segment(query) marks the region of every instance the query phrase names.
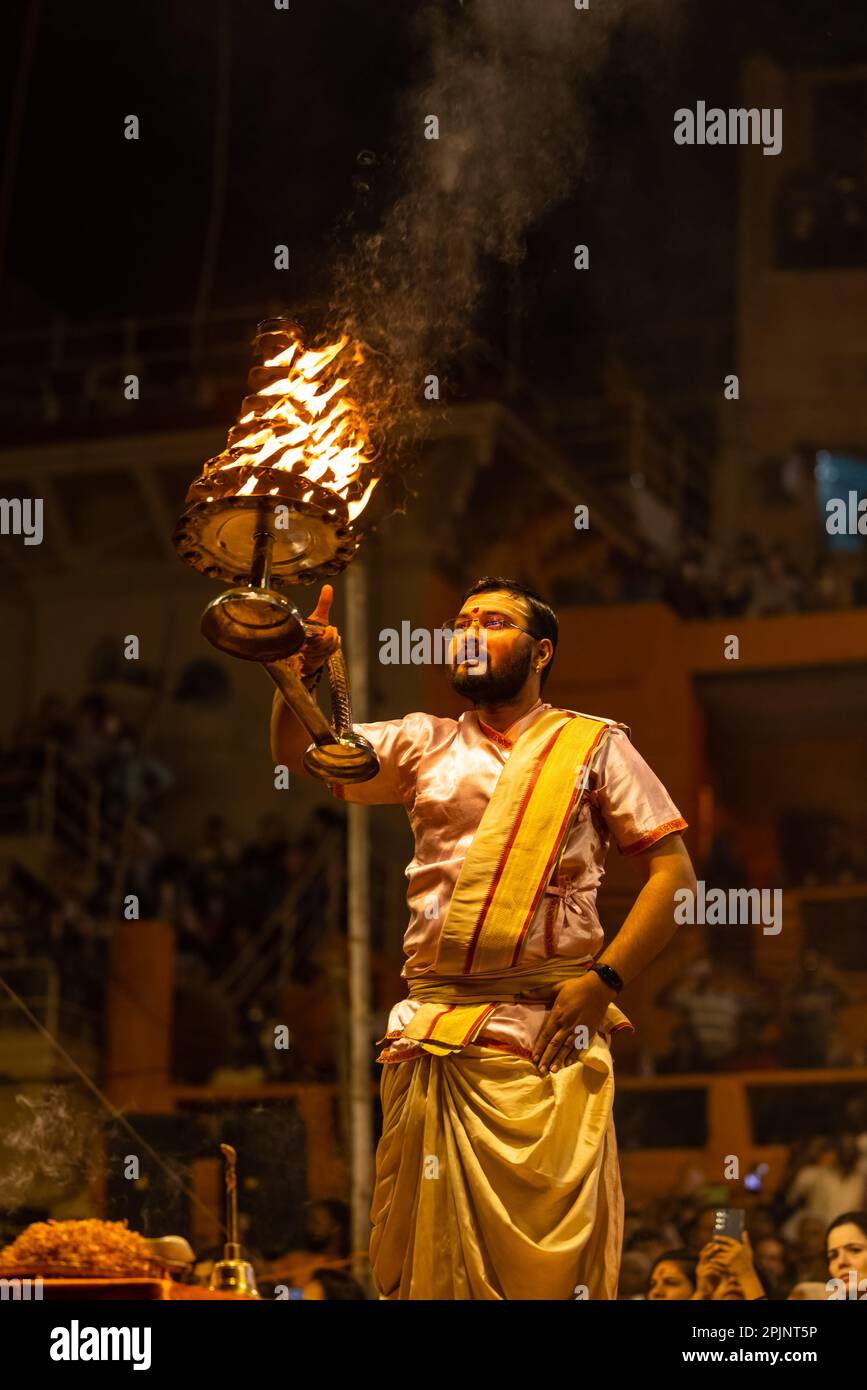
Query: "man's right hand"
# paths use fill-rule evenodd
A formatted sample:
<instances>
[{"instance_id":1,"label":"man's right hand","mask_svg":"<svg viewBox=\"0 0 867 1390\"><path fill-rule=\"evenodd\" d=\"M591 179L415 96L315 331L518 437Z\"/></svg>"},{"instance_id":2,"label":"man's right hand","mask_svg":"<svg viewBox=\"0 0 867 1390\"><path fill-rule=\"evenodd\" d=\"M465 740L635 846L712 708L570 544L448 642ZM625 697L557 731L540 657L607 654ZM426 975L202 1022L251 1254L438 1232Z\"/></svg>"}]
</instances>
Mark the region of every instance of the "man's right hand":
<instances>
[{"instance_id":1,"label":"man's right hand","mask_svg":"<svg viewBox=\"0 0 867 1390\"><path fill-rule=\"evenodd\" d=\"M321 629L308 636L303 645L291 660L296 670L303 676L308 676L319 669L341 645L339 631L328 620L333 597L333 587L329 584L323 584L317 605L308 618L308 622L322 625Z\"/></svg>"},{"instance_id":2,"label":"man's right hand","mask_svg":"<svg viewBox=\"0 0 867 1390\"><path fill-rule=\"evenodd\" d=\"M331 585L324 584L317 604L307 622L320 624L293 655L284 659L280 664L290 668L298 677L304 678L315 673L340 646L339 632L328 621L333 592ZM279 693L275 691L272 704L271 725L271 750L275 765L285 765L292 772L306 776L303 757L310 740L309 734Z\"/></svg>"}]
</instances>

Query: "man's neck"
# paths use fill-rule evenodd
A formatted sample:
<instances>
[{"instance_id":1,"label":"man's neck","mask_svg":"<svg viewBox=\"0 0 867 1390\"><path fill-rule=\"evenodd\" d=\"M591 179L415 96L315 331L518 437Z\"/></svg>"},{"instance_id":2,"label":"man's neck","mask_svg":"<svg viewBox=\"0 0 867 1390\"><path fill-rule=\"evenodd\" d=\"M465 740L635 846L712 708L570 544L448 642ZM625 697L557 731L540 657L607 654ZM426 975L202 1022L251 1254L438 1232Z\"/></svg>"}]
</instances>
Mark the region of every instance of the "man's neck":
<instances>
[{"instance_id":1,"label":"man's neck","mask_svg":"<svg viewBox=\"0 0 867 1390\"><path fill-rule=\"evenodd\" d=\"M480 721L500 733L504 733L523 717L540 702L540 695L523 692L510 701L493 704L480 704L476 706L476 712Z\"/></svg>"}]
</instances>

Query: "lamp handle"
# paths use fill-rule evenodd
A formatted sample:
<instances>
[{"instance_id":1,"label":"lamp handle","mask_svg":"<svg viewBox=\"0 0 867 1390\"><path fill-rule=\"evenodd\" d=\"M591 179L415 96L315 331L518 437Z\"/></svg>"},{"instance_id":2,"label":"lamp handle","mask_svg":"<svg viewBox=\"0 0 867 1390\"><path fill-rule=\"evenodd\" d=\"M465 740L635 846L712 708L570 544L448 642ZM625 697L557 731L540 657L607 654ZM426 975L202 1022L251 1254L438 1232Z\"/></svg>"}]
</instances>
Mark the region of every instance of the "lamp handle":
<instances>
[{"instance_id":1,"label":"lamp handle","mask_svg":"<svg viewBox=\"0 0 867 1390\"><path fill-rule=\"evenodd\" d=\"M330 686L333 726L294 670L283 662L266 662L262 663L286 703L313 739L303 761L307 772L318 779L339 784L367 781L379 772L378 758L369 742L353 730L351 700L348 676L342 651L338 648L328 659L326 665Z\"/></svg>"},{"instance_id":2,"label":"lamp handle","mask_svg":"<svg viewBox=\"0 0 867 1390\"><path fill-rule=\"evenodd\" d=\"M330 689L333 728L339 738L351 731L353 722L350 690L347 670L342 650L338 648L328 659L326 665Z\"/></svg>"},{"instance_id":3,"label":"lamp handle","mask_svg":"<svg viewBox=\"0 0 867 1390\"><path fill-rule=\"evenodd\" d=\"M263 666L280 692L286 704L310 735L316 745L321 747L336 742L338 737L318 704L306 689L296 672L282 662L264 662Z\"/></svg>"}]
</instances>

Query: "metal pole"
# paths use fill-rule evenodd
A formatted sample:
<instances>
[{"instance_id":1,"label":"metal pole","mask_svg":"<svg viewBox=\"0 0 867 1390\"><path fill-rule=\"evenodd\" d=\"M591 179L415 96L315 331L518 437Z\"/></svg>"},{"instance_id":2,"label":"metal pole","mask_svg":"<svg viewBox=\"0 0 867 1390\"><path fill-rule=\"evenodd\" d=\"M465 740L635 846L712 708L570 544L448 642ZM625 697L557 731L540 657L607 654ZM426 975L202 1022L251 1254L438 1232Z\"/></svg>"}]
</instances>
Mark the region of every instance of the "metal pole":
<instances>
[{"instance_id":1,"label":"metal pole","mask_svg":"<svg viewBox=\"0 0 867 1390\"><path fill-rule=\"evenodd\" d=\"M370 878L368 814L364 807L348 804L347 883L349 994L349 1084L351 1153L351 1240L353 1252L366 1252L369 1242L369 1217L373 1180L373 1126L370 1055L371 1033L369 903ZM354 706L366 717L368 713L368 617L367 575L360 560L356 559L346 572L346 627L348 668ZM366 1259L359 1253L354 1253L353 1266L356 1275L366 1286L368 1279Z\"/></svg>"}]
</instances>

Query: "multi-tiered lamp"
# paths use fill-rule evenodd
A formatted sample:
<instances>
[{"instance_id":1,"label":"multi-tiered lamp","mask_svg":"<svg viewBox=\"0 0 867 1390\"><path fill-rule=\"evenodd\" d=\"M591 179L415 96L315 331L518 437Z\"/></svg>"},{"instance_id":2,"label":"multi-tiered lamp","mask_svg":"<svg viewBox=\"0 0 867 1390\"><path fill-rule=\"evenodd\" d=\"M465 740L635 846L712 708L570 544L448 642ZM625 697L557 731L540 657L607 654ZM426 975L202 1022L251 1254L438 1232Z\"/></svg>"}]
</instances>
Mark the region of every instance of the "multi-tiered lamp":
<instances>
[{"instance_id":1,"label":"multi-tiered lamp","mask_svg":"<svg viewBox=\"0 0 867 1390\"><path fill-rule=\"evenodd\" d=\"M340 573L352 559L360 542L354 526L378 481L363 412L350 393L353 374L364 362L361 347L344 335L321 349L304 349L299 328L285 317L260 322L253 345L257 363L247 376L250 390L222 453L207 461L188 491L185 510L176 527L172 541L184 561L208 576L233 585L210 603L202 616L201 631L215 647L238 658L260 661L312 738L304 763L311 775L333 782L365 781L376 774L379 765L371 747L353 731L348 681L341 651L328 658L334 724L330 723L285 659L298 651L312 628L282 589L289 583L313 583Z\"/></svg>"}]
</instances>

